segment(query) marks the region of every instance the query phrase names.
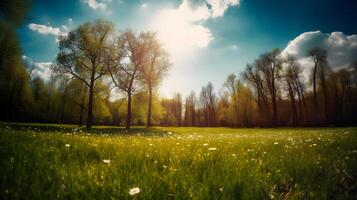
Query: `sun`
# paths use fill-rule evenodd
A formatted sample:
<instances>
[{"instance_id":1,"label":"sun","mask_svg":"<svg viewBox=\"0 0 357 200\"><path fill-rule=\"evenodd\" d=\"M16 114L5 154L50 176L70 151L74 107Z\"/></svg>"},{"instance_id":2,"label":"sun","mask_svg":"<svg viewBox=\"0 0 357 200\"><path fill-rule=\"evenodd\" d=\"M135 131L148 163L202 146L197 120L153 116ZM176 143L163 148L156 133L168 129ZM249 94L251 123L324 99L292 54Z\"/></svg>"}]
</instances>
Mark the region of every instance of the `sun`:
<instances>
[{"instance_id":1,"label":"sun","mask_svg":"<svg viewBox=\"0 0 357 200\"><path fill-rule=\"evenodd\" d=\"M153 21L153 27L157 32L159 40L160 40L173 59L182 57L183 56L192 53L192 51L198 48L205 47L214 39L210 30L202 25L203 21L209 18L210 13L206 6L201 6L196 8L192 8L188 3L183 3L176 9L164 9L160 10L156 16Z\"/></svg>"}]
</instances>

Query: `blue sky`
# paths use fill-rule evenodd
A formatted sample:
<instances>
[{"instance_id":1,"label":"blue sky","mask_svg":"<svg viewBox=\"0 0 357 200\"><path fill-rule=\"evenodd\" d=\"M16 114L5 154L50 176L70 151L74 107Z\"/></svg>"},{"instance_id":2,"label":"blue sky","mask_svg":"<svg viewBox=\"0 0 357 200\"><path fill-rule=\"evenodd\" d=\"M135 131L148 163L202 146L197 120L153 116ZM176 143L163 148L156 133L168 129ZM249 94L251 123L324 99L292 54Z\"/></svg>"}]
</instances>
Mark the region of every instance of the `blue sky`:
<instances>
[{"instance_id":1,"label":"blue sky","mask_svg":"<svg viewBox=\"0 0 357 200\"><path fill-rule=\"evenodd\" d=\"M92 21L99 18L112 21L118 30L125 30L129 28L135 31L150 30L158 32L158 36L170 54L173 65L168 76L161 85L162 96L170 96L175 92L186 94L193 90L198 93L201 87L209 81L214 83L216 90L220 89L229 72L239 74L245 67L261 54L274 48L279 48L300 58L302 63L309 64L304 52L309 46L321 46L329 50L331 63L338 67L345 66L357 57L357 1L351 0L301 0L297 1L277 0L176 0L68 0L57 1L51 0L44 1L34 0L29 18L18 31L23 49L23 54L37 64L40 70L48 72L49 63L54 60L58 47L56 36L64 34L78 25L84 22ZM340 57L333 53L343 51L348 58Z\"/></svg>"}]
</instances>

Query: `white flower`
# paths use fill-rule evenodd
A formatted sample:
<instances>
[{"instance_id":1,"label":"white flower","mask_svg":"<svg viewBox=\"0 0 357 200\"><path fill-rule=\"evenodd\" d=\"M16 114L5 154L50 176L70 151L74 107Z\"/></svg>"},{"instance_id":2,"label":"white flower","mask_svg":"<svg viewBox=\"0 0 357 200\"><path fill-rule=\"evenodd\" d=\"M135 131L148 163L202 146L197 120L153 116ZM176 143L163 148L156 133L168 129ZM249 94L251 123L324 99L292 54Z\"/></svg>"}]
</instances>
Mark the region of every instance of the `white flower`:
<instances>
[{"instance_id":1,"label":"white flower","mask_svg":"<svg viewBox=\"0 0 357 200\"><path fill-rule=\"evenodd\" d=\"M103 163L110 164L111 160L107 159L105 159L101 161L105 162Z\"/></svg>"},{"instance_id":2,"label":"white flower","mask_svg":"<svg viewBox=\"0 0 357 200\"><path fill-rule=\"evenodd\" d=\"M214 147L213 147L207 149L210 151L214 151L218 149Z\"/></svg>"},{"instance_id":3,"label":"white flower","mask_svg":"<svg viewBox=\"0 0 357 200\"><path fill-rule=\"evenodd\" d=\"M131 195L132 196L140 193L140 188L138 187L133 187L135 188L131 188L129 191L129 195Z\"/></svg>"},{"instance_id":4,"label":"white flower","mask_svg":"<svg viewBox=\"0 0 357 200\"><path fill-rule=\"evenodd\" d=\"M70 147L70 144L65 144L65 147Z\"/></svg>"}]
</instances>

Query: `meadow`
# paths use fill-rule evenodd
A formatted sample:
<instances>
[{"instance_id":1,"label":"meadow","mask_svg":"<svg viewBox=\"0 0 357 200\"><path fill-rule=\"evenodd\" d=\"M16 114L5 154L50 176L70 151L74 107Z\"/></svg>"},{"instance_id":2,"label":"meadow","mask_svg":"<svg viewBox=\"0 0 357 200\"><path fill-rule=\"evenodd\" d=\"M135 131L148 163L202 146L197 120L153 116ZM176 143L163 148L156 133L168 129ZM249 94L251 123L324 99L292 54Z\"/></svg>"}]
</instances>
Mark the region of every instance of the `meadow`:
<instances>
[{"instance_id":1,"label":"meadow","mask_svg":"<svg viewBox=\"0 0 357 200\"><path fill-rule=\"evenodd\" d=\"M186 128L156 127L148 129L136 126L130 131L126 131L122 128L108 127L96 127L89 131L69 125L12 124L0 123L0 199L357 199L357 128L305 128L249 129L215 128Z\"/></svg>"}]
</instances>

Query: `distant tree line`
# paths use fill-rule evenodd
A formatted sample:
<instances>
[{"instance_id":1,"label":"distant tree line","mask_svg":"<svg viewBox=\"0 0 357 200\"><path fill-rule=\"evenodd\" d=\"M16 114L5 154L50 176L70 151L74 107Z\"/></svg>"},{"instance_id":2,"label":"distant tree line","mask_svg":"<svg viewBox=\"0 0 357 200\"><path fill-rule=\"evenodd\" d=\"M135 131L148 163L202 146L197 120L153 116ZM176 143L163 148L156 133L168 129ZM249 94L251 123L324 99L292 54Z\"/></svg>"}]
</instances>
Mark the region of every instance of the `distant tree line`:
<instances>
[{"instance_id":1,"label":"distant tree line","mask_svg":"<svg viewBox=\"0 0 357 200\"><path fill-rule=\"evenodd\" d=\"M183 102L179 93L171 99L163 100L166 116L161 125L174 126L215 126L248 127L303 126L357 125L357 62L352 63L346 68L335 70L330 66L327 60L327 51L320 48L313 48L306 54L314 61L310 77L303 74L302 66L295 57L288 55L282 56L278 48L263 54L251 64L248 64L239 77L233 74L228 75L220 96L216 96L211 83L202 87L200 94L196 96L194 92L190 93ZM183 109L183 113L177 113Z\"/></svg>"},{"instance_id":2,"label":"distant tree line","mask_svg":"<svg viewBox=\"0 0 357 200\"><path fill-rule=\"evenodd\" d=\"M168 55L161 46L155 34L150 32L135 33L131 31L116 31L112 23L100 20L90 23L84 23L65 35L59 37L59 52L51 68L52 74L48 81L34 74L35 64L22 58L22 54L15 30L25 19L29 6L25 1L17 0L9 1L5 0L0 3L0 113L0 121L11 121L60 123L85 124L89 129L93 124L112 125L124 125L129 129L131 125L196 126L215 126L248 127L353 125L357 125L357 62L352 63L348 68L333 71L327 60L327 50L313 47L308 53L314 64L309 77L303 74L302 65L292 56L282 56L278 48L263 54L247 67L240 75L230 74L221 90L217 94L212 83L203 86L199 95L192 91L186 98L177 92L172 98L159 98L158 86L167 73L170 66Z\"/></svg>"}]
</instances>

